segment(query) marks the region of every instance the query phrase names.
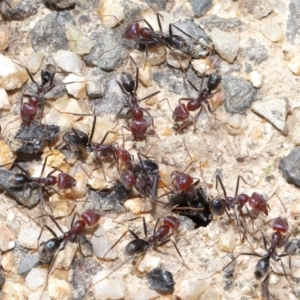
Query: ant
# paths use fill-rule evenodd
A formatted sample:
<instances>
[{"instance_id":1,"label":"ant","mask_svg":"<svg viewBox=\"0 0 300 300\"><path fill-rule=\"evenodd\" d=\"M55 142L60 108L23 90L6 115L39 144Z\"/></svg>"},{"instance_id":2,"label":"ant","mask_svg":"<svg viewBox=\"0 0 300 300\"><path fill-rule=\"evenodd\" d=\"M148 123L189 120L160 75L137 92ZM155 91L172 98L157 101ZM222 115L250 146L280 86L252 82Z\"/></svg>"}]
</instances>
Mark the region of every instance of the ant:
<instances>
[{"instance_id":1,"label":"ant","mask_svg":"<svg viewBox=\"0 0 300 300\"><path fill-rule=\"evenodd\" d=\"M175 243L169 237L180 228L180 221L176 217L169 215L168 217L162 218L157 219L154 229L153 233L154 234L147 238L147 228L144 217L143 220L143 224L144 232L146 239L140 239L132 230L128 230L128 231L135 239L128 243L125 248L124 254L131 257L128 259L100 280L89 286L91 287L95 285L100 281L104 279L110 275L131 259L135 257L140 254L144 253L153 247L158 247L163 245L171 241L173 244L184 265L187 267L179 250ZM115 247L118 242L124 237L127 231L112 245L112 246L105 254L103 257L111 250ZM162 224L157 228L160 219L162 219Z\"/></svg>"},{"instance_id":2,"label":"ant","mask_svg":"<svg viewBox=\"0 0 300 300\"><path fill-rule=\"evenodd\" d=\"M124 105L118 113L116 119L121 113L124 108L129 106L130 108L126 113L126 118L128 127L121 126L131 132L135 141L144 141L146 137L146 134L148 127L147 121L144 118L143 112L147 113L151 118L153 130L154 130L154 125L153 118L147 110L139 106L140 102L150 98L161 92L159 91L155 92L139 100L136 92L138 87L139 74L139 70L140 69L136 68L136 76L135 81L131 74L123 72L120 77L120 81L117 81L120 87L123 92L127 97L126 98L127 104ZM128 118L130 114L132 119L130 126ZM135 63L132 58L130 59Z\"/></svg>"},{"instance_id":3,"label":"ant","mask_svg":"<svg viewBox=\"0 0 300 300\"><path fill-rule=\"evenodd\" d=\"M35 94L32 95L28 94L23 94L21 100L21 106L20 113L22 121L24 125L29 126L33 121L37 117L40 105L43 106L43 96L48 92L53 89L56 85L53 84L54 77L56 73L56 69L54 65L48 63L41 72L41 79L42 83L38 84L34 79L32 75L28 69L24 66L31 80L36 86L37 89ZM23 97L27 97L29 98L28 102L23 103ZM40 114L42 115L43 107Z\"/></svg>"},{"instance_id":4,"label":"ant","mask_svg":"<svg viewBox=\"0 0 300 300\"><path fill-rule=\"evenodd\" d=\"M199 90L195 87L195 85L188 79L189 84L198 92L198 96L195 98L179 98L179 105L175 107L172 117L175 122L184 122L177 130L178 133L187 126L191 122L195 122L199 117L203 107L204 109L203 103L206 103L209 111L211 114L212 112L211 108L207 100L211 98L215 95L212 91L217 89L222 79L220 76L215 73L208 75L207 88L202 89L204 80L204 76L202 77ZM190 119L190 112L198 110L200 108L199 112L195 116L192 121ZM186 106L181 100L189 101ZM167 98L166 99L171 110L170 104Z\"/></svg>"}]
</instances>

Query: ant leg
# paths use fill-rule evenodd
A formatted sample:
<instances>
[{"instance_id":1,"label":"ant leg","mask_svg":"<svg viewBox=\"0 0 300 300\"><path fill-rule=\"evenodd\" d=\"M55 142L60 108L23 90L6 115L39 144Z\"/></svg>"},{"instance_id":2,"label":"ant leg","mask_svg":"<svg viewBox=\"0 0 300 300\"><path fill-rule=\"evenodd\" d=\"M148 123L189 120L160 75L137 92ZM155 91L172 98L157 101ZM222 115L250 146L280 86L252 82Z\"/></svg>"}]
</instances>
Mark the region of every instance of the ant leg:
<instances>
[{"instance_id":1,"label":"ant leg","mask_svg":"<svg viewBox=\"0 0 300 300\"><path fill-rule=\"evenodd\" d=\"M194 98L181 98L178 100L181 105L181 100L186 101L194 100Z\"/></svg>"},{"instance_id":2,"label":"ant leg","mask_svg":"<svg viewBox=\"0 0 300 300\"><path fill-rule=\"evenodd\" d=\"M54 217L48 214L45 214L40 216L37 218L48 217L49 217L60 231L61 231L62 234L64 234L64 232L61 228L60 226L54 218Z\"/></svg>"},{"instance_id":3,"label":"ant leg","mask_svg":"<svg viewBox=\"0 0 300 300\"><path fill-rule=\"evenodd\" d=\"M201 81L200 89L199 89L189 80L187 80L190 85L191 85L193 89L199 93L200 93L200 92L202 88L202 83L203 79ZM201 77L203 78L205 77Z\"/></svg>"},{"instance_id":4,"label":"ant leg","mask_svg":"<svg viewBox=\"0 0 300 300\"><path fill-rule=\"evenodd\" d=\"M282 201L278 195L277 193L273 193L271 197L269 197L268 201L274 196L276 195L279 200L281 204L284 209L285 213L287 213L287 211Z\"/></svg>"},{"instance_id":5,"label":"ant leg","mask_svg":"<svg viewBox=\"0 0 300 300\"><path fill-rule=\"evenodd\" d=\"M162 91L159 91L155 92L137 101L139 101L140 104L140 102L150 98L160 93ZM147 104L147 101L146 102Z\"/></svg>"},{"instance_id":6,"label":"ant leg","mask_svg":"<svg viewBox=\"0 0 300 300\"><path fill-rule=\"evenodd\" d=\"M41 229L38 239L38 243L40 239L44 230L45 227L55 238L58 238L57 234L48 226L44 224Z\"/></svg>"},{"instance_id":7,"label":"ant leg","mask_svg":"<svg viewBox=\"0 0 300 300\"><path fill-rule=\"evenodd\" d=\"M227 198L227 194L225 188L221 179L219 175L217 173L216 178L216 189L218 189L218 182L219 182L223 191L224 197Z\"/></svg>"},{"instance_id":8,"label":"ant leg","mask_svg":"<svg viewBox=\"0 0 300 300\"><path fill-rule=\"evenodd\" d=\"M93 121L92 128L88 142L88 145L91 145L91 142L94 134L96 122L97 121L97 117L95 116Z\"/></svg>"}]
</instances>

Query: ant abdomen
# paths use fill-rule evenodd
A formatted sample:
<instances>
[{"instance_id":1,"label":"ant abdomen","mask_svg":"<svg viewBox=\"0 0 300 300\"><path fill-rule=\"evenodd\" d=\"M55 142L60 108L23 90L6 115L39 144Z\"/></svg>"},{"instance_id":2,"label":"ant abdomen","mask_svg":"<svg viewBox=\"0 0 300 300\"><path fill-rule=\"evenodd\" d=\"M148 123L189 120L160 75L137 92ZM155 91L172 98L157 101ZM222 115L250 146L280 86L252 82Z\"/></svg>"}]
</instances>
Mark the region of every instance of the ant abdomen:
<instances>
[{"instance_id":1,"label":"ant abdomen","mask_svg":"<svg viewBox=\"0 0 300 300\"><path fill-rule=\"evenodd\" d=\"M209 75L207 83L207 86L208 90L212 91L213 90L217 89L222 79L220 76L214 73L210 75Z\"/></svg>"},{"instance_id":2,"label":"ant abdomen","mask_svg":"<svg viewBox=\"0 0 300 300\"><path fill-rule=\"evenodd\" d=\"M141 253L147 250L148 246L149 246L148 242L142 239L136 239L127 244L126 248L125 246L124 254L130 256Z\"/></svg>"},{"instance_id":3,"label":"ant abdomen","mask_svg":"<svg viewBox=\"0 0 300 300\"><path fill-rule=\"evenodd\" d=\"M269 268L270 262L268 257L263 257L263 258L259 260L255 268L254 277L258 280L262 279L267 273Z\"/></svg>"},{"instance_id":4,"label":"ant abdomen","mask_svg":"<svg viewBox=\"0 0 300 300\"><path fill-rule=\"evenodd\" d=\"M63 139L65 143L69 144L76 147L83 146L87 145L89 141L89 138L87 134L80 130L73 130L64 135Z\"/></svg>"},{"instance_id":5,"label":"ant abdomen","mask_svg":"<svg viewBox=\"0 0 300 300\"><path fill-rule=\"evenodd\" d=\"M212 215L219 216L223 215L225 213L226 209L226 207L225 200L220 198L216 198L216 199L211 200L209 204L210 210L212 214Z\"/></svg>"},{"instance_id":6,"label":"ant abdomen","mask_svg":"<svg viewBox=\"0 0 300 300\"><path fill-rule=\"evenodd\" d=\"M16 174L9 176L8 181L7 179L7 184L8 186L13 188L13 187L17 188L18 187L23 187L28 181L29 183L29 179L27 175L23 174L19 173L21 174Z\"/></svg>"},{"instance_id":7,"label":"ant abdomen","mask_svg":"<svg viewBox=\"0 0 300 300\"><path fill-rule=\"evenodd\" d=\"M54 255L59 248L61 244L61 240L60 240L56 238L53 238L45 242L42 242L40 245L38 253L39 253L40 260L43 264L47 264L48 263L52 260Z\"/></svg>"},{"instance_id":8,"label":"ant abdomen","mask_svg":"<svg viewBox=\"0 0 300 300\"><path fill-rule=\"evenodd\" d=\"M131 74L130 74L126 72L122 72L120 78L120 79L122 86L127 93L131 93L132 92L135 90L135 82Z\"/></svg>"}]
</instances>

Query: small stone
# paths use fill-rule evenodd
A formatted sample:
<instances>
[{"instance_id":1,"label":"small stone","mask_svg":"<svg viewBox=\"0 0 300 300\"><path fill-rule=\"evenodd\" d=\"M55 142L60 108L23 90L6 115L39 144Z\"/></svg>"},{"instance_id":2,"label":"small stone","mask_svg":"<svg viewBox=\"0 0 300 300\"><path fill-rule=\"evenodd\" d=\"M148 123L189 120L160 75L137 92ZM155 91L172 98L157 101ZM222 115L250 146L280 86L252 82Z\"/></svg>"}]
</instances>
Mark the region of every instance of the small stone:
<instances>
[{"instance_id":1,"label":"small stone","mask_svg":"<svg viewBox=\"0 0 300 300\"><path fill-rule=\"evenodd\" d=\"M80 75L81 74L82 66L82 62L80 56L70 51L62 50L60 50L53 54L53 59L56 65L64 71Z\"/></svg>"},{"instance_id":2,"label":"small stone","mask_svg":"<svg viewBox=\"0 0 300 300\"><path fill-rule=\"evenodd\" d=\"M24 295L25 290L24 292L25 287L23 284L15 283L11 281L6 281L2 288L3 296L7 295L11 298L6 298L9 299L19 299L20 297L20 295Z\"/></svg>"},{"instance_id":3,"label":"small stone","mask_svg":"<svg viewBox=\"0 0 300 300\"><path fill-rule=\"evenodd\" d=\"M297 0L291 0L288 7L289 9L289 13L287 21L287 29L286 34L288 42L292 44L299 44L300 40L300 33L299 35L300 23L299 14L298 14L300 7L300 2Z\"/></svg>"},{"instance_id":4,"label":"small stone","mask_svg":"<svg viewBox=\"0 0 300 300\"><path fill-rule=\"evenodd\" d=\"M208 75L212 73L213 72L213 68L211 63L209 59L205 58L206 59L193 59L191 63L191 64L193 68L197 73L200 77L201 76L204 74Z\"/></svg>"},{"instance_id":5,"label":"small stone","mask_svg":"<svg viewBox=\"0 0 300 300\"><path fill-rule=\"evenodd\" d=\"M1 291L3 287L5 282L5 276L3 271L1 269L0 271L0 289Z\"/></svg>"},{"instance_id":6,"label":"small stone","mask_svg":"<svg viewBox=\"0 0 300 300\"><path fill-rule=\"evenodd\" d=\"M288 182L294 184L298 187L300 187L300 147L296 147L285 157L280 159L279 168Z\"/></svg>"},{"instance_id":7,"label":"small stone","mask_svg":"<svg viewBox=\"0 0 300 300\"><path fill-rule=\"evenodd\" d=\"M103 270L93 277L92 278L92 286L90 289L93 294L93 295L96 300L117 299L123 299L125 296L126 286L125 288L125 283L121 275L116 272L113 273L106 278L102 280L101 279L103 278L111 272L111 270Z\"/></svg>"},{"instance_id":8,"label":"small stone","mask_svg":"<svg viewBox=\"0 0 300 300\"><path fill-rule=\"evenodd\" d=\"M258 19L262 19L262 18L267 16L268 15L273 11L273 7L274 5L272 0L254 0L250 1L246 0L239 0L239 7L243 14L247 15L248 13L252 14Z\"/></svg>"},{"instance_id":9,"label":"small stone","mask_svg":"<svg viewBox=\"0 0 300 300\"><path fill-rule=\"evenodd\" d=\"M23 68L14 63L11 59L4 55L0 54L0 66L1 64L0 73L0 86L6 90L12 90L17 89L23 86L23 85L27 80L29 76L28 75L25 68Z\"/></svg>"},{"instance_id":10,"label":"small stone","mask_svg":"<svg viewBox=\"0 0 300 300\"><path fill-rule=\"evenodd\" d=\"M76 0L58 0L60 1L54 0L42 0L42 1L45 5L47 7L52 10L56 10L60 11L66 9L70 9L74 8L76 4Z\"/></svg>"},{"instance_id":11,"label":"small stone","mask_svg":"<svg viewBox=\"0 0 300 300\"><path fill-rule=\"evenodd\" d=\"M148 54L147 61L151 66L155 66L160 64L165 61L167 52L165 47L163 46L158 46L148 49ZM130 53L135 62L136 61L137 62L142 61L146 59L146 55L145 52L137 51L139 50L135 50Z\"/></svg>"},{"instance_id":12,"label":"small stone","mask_svg":"<svg viewBox=\"0 0 300 300\"><path fill-rule=\"evenodd\" d=\"M9 145L4 140L0 140L0 165L3 165L14 161L16 157L12 151Z\"/></svg>"},{"instance_id":13,"label":"small stone","mask_svg":"<svg viewBox=\"0 0 300 300\"><path fill-rule=\"evenodd\" d=\"M168 50L167 53L166 60L169 65L175 68L179 69L186 70L189 66L191 59L190 57L180 53L178 53L174 51Z\"/></svg>"},{"instance_id":14,"label":"small stone","mask_svg":"<svg viewBox=\"0 0 300 300\"><path fill-rule=\"evenodd\" d=\"M213 4L211 0L189 0L190 4L191 3L194 13L194 17L199 17L206 13L208 11L212 8Z\"/></svg>"},{"instance_id":15,"label":"small stone","mask_svg":"<svg viewBox=\"0 0 300 300\"><path fill-rule=\"evenodd\" d=\"M152 1L148 1L147 3L151 8L154 11L170 11L172 8L174 4L174 0L150 0Z\"/></svg>"},{"instance_id":16,"label":"small stone","mask_svg":"<svg viewBox=\"0 0 300 300\"><path fill-rule=\"evenodd\" d=\"M60 98L53 103L53 108L54 108L61 113L78 114L83 114L82 108L81 107L77 100L73 98L70 98L66 99L65 97L61 97L63 98ZM51 120L53 121L51 122L56 124L56 120Z\"/></svg>"},{"instance_id":17,"label":"small stone","mask_svg":"<svg viewBox=\"0 0 300 300\"><path fill-rule=\"evenodd\" d=\"M2 2L1 11L1 15L5 18L9 20L23 20L37 13L37 6L36 2L29 0L16 0L12 1L4 1ZM9 3L10 5L6 4Z\"/></svg>"},{"instance_id":18,"label":"small stone","mask_svg":"<svg viewBox=\"0 0 300 300\"><path fill-rule=\"evenodd\" d=\"M34 53L28 58L27 67L30 72L34 74L37 73L42 63L44 57L44 53L43 51L39 51L35 53Z\"/></svg>"},{"instance_id":19,"label":"small stone","mask_svg":"<svg viewBox=\"0 0 300 300\"><path fill-rule=\"evenodd\" d=\"M71 266L72 262L77 251L78 246L77 243L74 243L68 242L64 250L58 252L58 253L53 264L52 271L52 272L57 269L62 269L69 270Z\"/></svg>"},{"instance_id":20,"label":"small stone","mask_svg":"<svg viewBox=\"0 0 300 300\"><path fill-rule=\"evenodd\" d=\"M167 271L165 271L159 268L156 268L149 272L146 276L151 289L158 291L158 292L171 293L174 289L175 282L174 282L172 273Z\"/></svg>"},{"instance_id":21,"label":"small stone","mask_svg":"<svg viewBox=\"0 0 300 300\"><path fill-rule=\"evenodd\" d=\"M89 97L93 98L102 97L105 93L105 89L107 82L108 78L105 72L103 72L100 68L96 67L91 70L88 74L87 79L87 93Z\"/></svg>"},{"instance_id":22,"label":"small stone","mask_svg":"<svg viewBox=\"0 0 300 300\"><path fill-rule=\"evenodd\" d=\"M288 98L284 97L282 98L262 99L264 100L254 102L251 107L252 111L256 113L267 120L269 122L284 135L287 135L289 131L287 126L286 123L287 114L289 113L290 109Z\"/></svg>"},{"instance_id":23,"label":"small stone","mask_svg":"<svg viewBox=\"0 0 300 300\"><path fill-rule=\"evenodd\" d=\"M272 42L277 42L282 40L284 36L284 34L281 26L276 22L267 20L266 22L263 22L260 29L264 36Z\"/></svg>"},{"instance_id":24,"label":"small stone","mask_svg":"<svg viewBox=\"0 0 300 300\"><path fill-rule=\"evenodd\" d=\"M50 197L49 198L49 203L51 207L53 212L53 216L56 218L69 216L74 208L75 204L71 201L65 197L63 196L61 196L55 193L55 194Z\"/></svg>"},{"instance_id":25,"label":"small stone","mask_svg":"<svg viewBox=\"0 0 300 300\"><path fill-rule=\"evenodd\" d=\"M68 93L78 99L82 99L85 97L86 93L86 81L85 77L82 76L78 76L74 74L70 74L63 81L66 85L65 84Z\"/></svg>"},{"instance_id":26,"label":"small stone","mask_svg":"<svg viewBox=\"0 0 300 300\"><path fill-rule=\"evenodd\" d=\"M112 28L114 27L125 18L124 11L123 1L119 0L102 0L99 5L99 7L97 11L100 16L101 19L106 28Z\"/></svg>"},{"instance_id":27,"label":"small stone","mask_svg":"<svg viewBox=\"0 0 300 300\"><path fill-rule=\"evenodd\" d=\"M5 224L1 222L0 226L0 230L1 234L0 237L0 247L1 251L7 251L9 248L9 241L11 236L11 232L10 231Z\"/></svg>"},{"instance_id":28,"label":"small stone","mask_svg":"<svg viewBox=\"0 0 300 300\"><path fill-rule=\"evenodd\" d=\"M239 54L240 55L248 60L253 61L257 64L260 64L267 59L268 59L269 55L268 56L268 51L267 47L258 41L252 38L250 38L248 39L246 48L242 49L240 49Z\"/></svg>"},{"instance_id":29,"label":"small stone","mask_svg":"<svg viewBox=\"0 0 300 300\"><path fill-rule=\"evenodd\" d=\"M197 300L201 298L200 295L209 287L211 280L211 278L207 278L209 275L208 273L191 271L186 274L181 282L179 282L175 285L175 289L174 294L181 298L179 299L192 300ZM207 279L201 279L205 278Z\"/></svg>"},{"instance_id":30,"label":"small stone","mask_svg":"<svg viewBox=\"0 0 300 300\"><path fill-rule=\"evenodd\" d=\"M53 277L51 277L48 282L48 290L49 296L55 299L67 300L72 298L72 294L70 288L68 284L65 280L61 280Z\"/></svg>"},{"instance_id":31,"label":"small stone","mask_svg":"<svg viewBox=\"0 0 300 300\"><path fill-rule=\"evenodd\" d=\"M25 247L23 248L33 249L37 249L38 247L38 240L37 242L40 232L40 231L32 227L24 227L26 228L22 228L18 236L18 240L21 246Z\"/></svg>"},{"instance_id":32,"label":"small stone","mask_svg":"<svg viewBox=\"0 0 300 300\"><path fill-rule=\"evenodd\" d=\"M262 84L263 84L263 80L262 76L259 72L255 71L252 71L250 74L250 82L252 83L253 87L257 88L261 88Z\"/></svg>"},{"instance_id":33,"label":"small stone","mask_svg":"<svg viewBox=\"0 0 300 300\"><path fill-rule=\"evenodd\" d=\"M46 283L47 277L47 271L46 269L38 268L33 268L26 277L25 281L27 286L30 290L35 291L40 287Z\"/></svg>"},{"instance_id":34,"label":"small stone","mask_svg":"<svg viewBox=\"0 0 300 300\"><path fill-rule=\"evenodd\" d=\"M8 47L9 43L9 33L7 25L0 25L0 51L2 51L4 50Z\"/></svg>"},{"instance_id":35,"label":"small stone","mask_svg":"<svg viewBox=\"0 0 300 300\"><path fill-rule=\"evenodd\" d=\"M220 249L221 250L227 252L232 253L236 245L236 235L233 229L231 228L221 233L218 237L218 245Z\"/></svg>"},{"instance_id":36,"label":"small stone","mask_svg":"<svg viewBox=\"0 0 300 300\"><path fill-rule=\"evenodd\" d=\"M40 261L39 256L35 255L28 255L22 258L21 259L18 265L18 274L24 277L29 273L32 268L34 268L40 264Z\"/></svg>"},{"instance_id":37,"label":"small stone","mask_svg":"<svg viewBox=\"0 0 300 300\"><path fill-rule=\"evenodd\" d=\"M102 227L99 227L93 235L90 241L91 241L92 245L93 245L94 253L98 258L108 260L115 260L118 256L117 252L113 249L111 249L105 256L105 253L109 250L112 245L112 244L107 235L105 231Z\"/></svg>"},{"instance_id":38,"label":"small stone","mask_svg":"<svg viewBox=\"0 0 300 300\"><path fill-rule=\"evenodd\" d=\"M243 24L241 20L238 18L223 18L216 15L206 15L201 18L200 23L205 29L209 29L210 32L213 28L217 28L223 31L230 31L233 29L239 30L237 29Z\"/></svg>"},{"instance_id":39,"label":"small stone","mask_svg":"<svg viewBox=\"0 0 300 300\"><path fill-rule=\"evenodd\" d=\"M147 62L143 65L144 66L139 68L139 80L144 86L148 87L152 85L153 78L153 74L151 65Z\"/></svg>"},{"instance_id":40,"label":"small stone","mask_svg":"<svg viewBox=\"0 0 300 300\"><path fill-rule=\"evenodd\" d=\"M233 34L225 32L217 28L215 28L211 31L210 36L215 46L215 50L219 53L222 58L231 63L234 61L238 53L239 49L239 43L237 39Z\"/></svg>"},{"instance_id":41,"label":"small stone","mask_svg":"<svg viewBox=\"0 0 300 300\"><path fill-rule=\"evenodd\" d=\"M155 253L151 253L151 251L147 251L143 258L140 261L138 265L137 271L141 273L147 273L154 269L154 268L158 268L161 262L161 258L157 256L155 256Z\"/></svg>"},{"instance_id":42,"label":"small stone","mask_svg":"<svg viewBox=\"0 0 300 300\"><path fill-rule=\"evenodd\" d=\"M82 55L90 53L90 52L93 47L94 43L89 39L87 35L83 33L76 27L70 24L66 24L66 29L65 29L67 40L68 38L69 46L71 50L71 51L79 55Z\"/></svg>"},{"instance_id":43,"label":"small stone","mask_svg":"<svg viewBox=\"0 0 300 300\"><path fill-rule=\"evenodd\" d=\"M124 204L125 208L129 210L134 214L139 214L143 212L148 212L152 210L152 206L151 202L143 200L142 200L139 198L135 198L133 199L128 199Z\"/></svg>"},{"instance_id":44,"label":"small stone","mask_svg":"<svg viewBox=\"0 0 300 300\"><path fill-rule=\"evenodd\" d=\"M238 114L234 114L228 118L227 123L228 124L227 129L228 133L232 135L237 135L243 133L248 127L248 125L246 117L243 115Z\"/></svg>"},{"instance_id":45,"label":"small stone","mask_svg":"<svg viewBox=\"0 0 300 300\"><path fill-rule=\"evenodd\" d=\"M300 76L300 55L299 54L295 55L295 56L291 58L290 62L288 64L289 69L295 74L295 75Z\"/></svg>"},{"instance_id":46,"label":"small stone","mask_svg":"<svg viewBox=\"0 0 300 300\"><path fill-rule=\"evenodd\" d=\"M14 259L12 252L5 252L7 253L3 253L1 259L1 265L5 271L9 272L13 269Z\"/></svg>"},{"instance_id":47,"label":"small stone","mask_svg":"<svg viewBox=\"0 0 300 300\"><path fill-rule=\"evenodd\" d=\"M238 113L243 114L251 105L251 104L255 99L257 92L250 83L240 78L230 77L232 76L226 76L222 81L221 86L222 84L222 90L225 96L224 104L225 108L228 113Z\"/></svg>"}]
</instances>

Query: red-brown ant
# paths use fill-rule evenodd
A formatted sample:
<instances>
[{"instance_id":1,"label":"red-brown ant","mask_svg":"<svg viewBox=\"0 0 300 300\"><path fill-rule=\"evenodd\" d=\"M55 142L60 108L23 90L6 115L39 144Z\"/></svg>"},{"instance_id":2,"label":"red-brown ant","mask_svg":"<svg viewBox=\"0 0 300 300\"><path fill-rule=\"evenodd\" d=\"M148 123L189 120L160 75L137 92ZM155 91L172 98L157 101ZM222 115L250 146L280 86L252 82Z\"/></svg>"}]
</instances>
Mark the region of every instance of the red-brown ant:
<instances>
[{"instance_id":1,"label":"red-brown ant","mask_svg":"<svg viewBox=\"0 0 300 300\"><path fill-rule=\"evenodd\" d=\"M143 141L145 140L148 127L147 121L144 118L143 112L147 113L151 118L153 130L154 130L154 125L153 118L150 114L146 109L140 107L139 103L156 95L161 92L158 91L139 100L136 92L138 87L139 74L139 70L140 69L136 68L136 79L134 80L131 74L123 72L120 77L120 81L121 82L117 81L123 93L127 96L126 100L127 104L123 106L116 116L117 119L124 108L129 106L130 108L126 113L126 118L128 127L122 126L126 129L131 132L135 141ZM131 114L131 125L128 119Z\"/></svg>"}]
</instances>

